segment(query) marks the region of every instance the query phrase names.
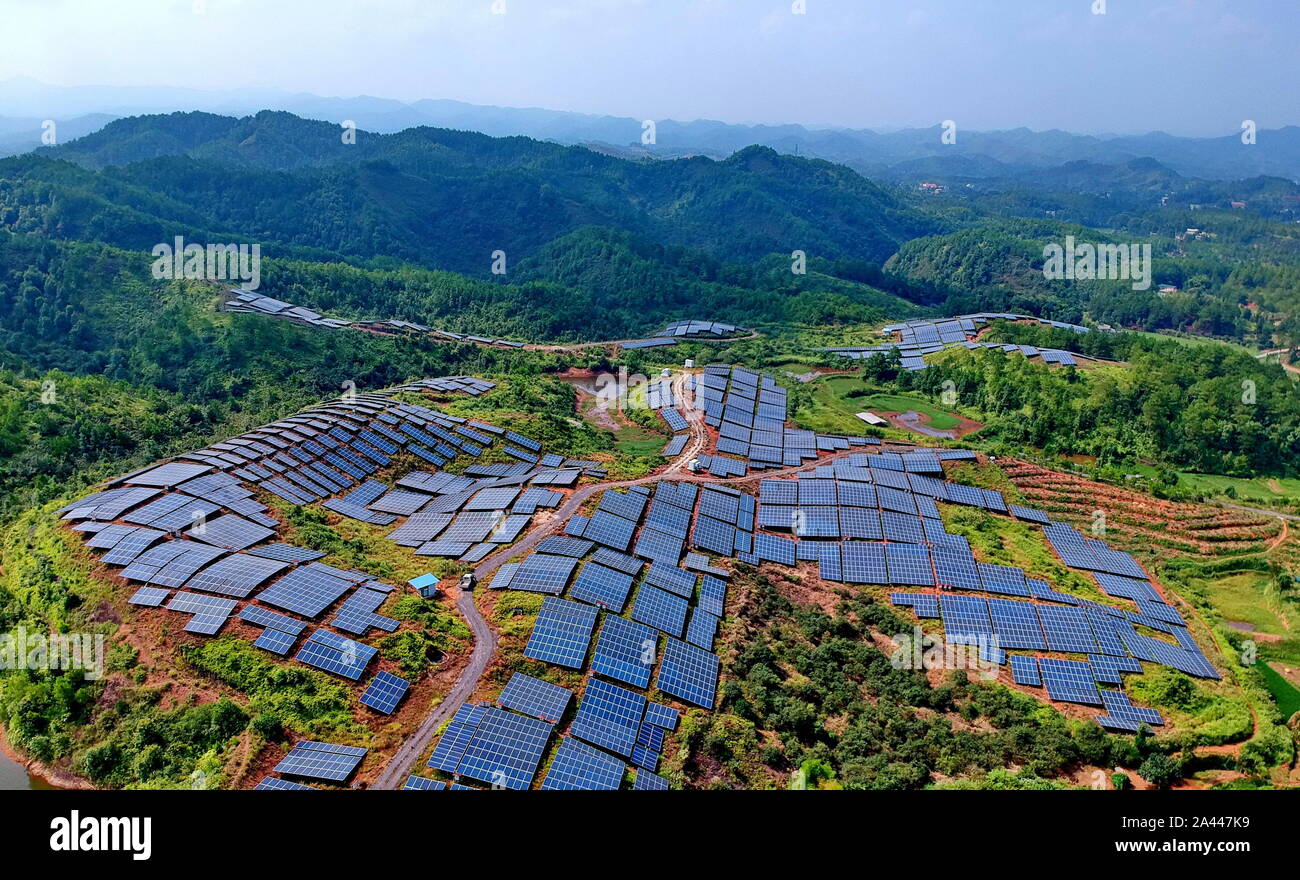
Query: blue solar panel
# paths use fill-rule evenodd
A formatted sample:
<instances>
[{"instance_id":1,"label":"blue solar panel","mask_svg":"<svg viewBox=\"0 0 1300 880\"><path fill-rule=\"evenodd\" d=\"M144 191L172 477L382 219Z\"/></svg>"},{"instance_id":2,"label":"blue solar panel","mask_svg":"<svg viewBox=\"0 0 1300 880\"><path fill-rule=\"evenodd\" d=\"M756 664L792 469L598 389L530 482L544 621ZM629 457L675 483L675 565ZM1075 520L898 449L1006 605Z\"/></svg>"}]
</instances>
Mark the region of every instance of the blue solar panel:
<instances>
[{"instance_id":1,"label":"blue solar panel","mask_svg":"<svg viewBox=\"0 0 1300 880\"><path fill-rule=\"evenodd\" d=\"M929 551L926 547L900 544L886 543L885 552L890 583L924 586L934 586L935 578L931 565Z\"/></svg>"},{"instance_id":2,"label":"blue solar panel","mask_svg":"<svg viewBox=\"0 0 1300 880\"><path fill-rule=\"evenodd\" d=\"M473 735L481 720L486 707L481 705L462 704L457 710L427 763L428 767L451 773L455 772Z\"/></svg>"},{"instance_id":3,"label":"blue solar panel","mask_svg":"<svg viewBox=\"0 0 1300 880\"><path fill-rule=\"evenodd\" d=\"M708 651L712 650L719 622L719 618L697 607L693 612L685 634L685 640L694 645Z\"/></svg>"},{"instance_id":4,"label":"blue solar panel","mask_svg":"<svg viewBox=\"0 0 1300 880\"><path fill-rule=\"evenodd\" d=\"M691 598L694 594L697 575L683 569L656 562L652 564L645 577L645 583L659 587L682 597Z\"/></svg>"},{"instance_id":5,"label":"blue solar panel","mask_svg":"<svg viewBox=\"0 0 1300 880\"><path fill-rule=\"evenodd\" d=\"M648 702L645 717L646 723L654 725L670 731L676 728L679 716L678 710L655 702Z\"/></svg>"},{"instance_id":6,"label":"blue solar panel","mask_svg":"<svg viewBox=\"0 0 1300 880\"><path fill-rule=\"evenodd\" d=\"M295 657L298 661L353 680L358 680L377 651L371 646L342 637L323 629L317 629L311 633Z\"/></svg>"},{"instance_id":7,"label":"blue solar panel","mask_svg":"<svg viewBox=\"0 0 1300 880\"><path fill-rule=\"evenodd\" d=\"M577 558L534 553L519 564L510 582L509 589L554 594L562 592L578 562Z\"/></svg>"},{"instance_id":8,"label":"blue solar panel","mask_svg":"<svg viewBox=\"0 0 1300 880\"><path fill-rule=\"evenodd\" d=\"M994 634L985 598L960 595L940 595L940 606L944 627L946 640L952 644L976 645L991 640Z\"/></svg>"},{"instance_id":9,"label":"blue solar panel","mask_svg":"<svg viewBox=\"0 0 1300 880\"><path fill-rule=\"evenodd\" d=\"M699 607L703 610L718 617L723 616L724 612L727 587L726 583L719 578L706 574L702 579L700 592Z\"/></svg>"},{"instance_id":10,"label":"blue solar panel","mask_svg":"<svg viewBox=\"0 0 1300 880\"><path fill-rule=\"evenodd\" d=\"M634 786L634 790L670 790L670 786L667 780L657 774L644 769L637 770Z\"/></svg>"},{"instance_id":11,"label":"blue solar panel","mask_svg":"<svg viewBox=\"0 0 1300 880\"><path fill-rule=\"evenodd\" d=\"M911 607L919 618L940 618L938 596L934 594L906 593L897 593L891 593L891 602L895 605L907 607Z\"/></svg>"},{"instance_id":12,"label":"blue solar panel","mask_svg":"<svg viewBox=\"0 0 1300 880\"><path fill-rule=\"evenodd\" d=\"M544 601L535 623L533 632L523 652L527 657L576 669L583 668L598 614L598 610L594 607L549 596Z\"/></svg>"},{"instance_id":13,"label":"blue solar panel","mask_svg":"<svg viewBox=\"0 0 1300 880\"><path fill-rule=\"evenodd\" d=\"M410 688L410 683L405 680L388 672L380 671L371 681L359 699L362 704L384 714L392 714Z\"/></svg>"},{"instance_id":14,"label":"blue solar panel","mask_svg":"<svg viewBox=\"0 0 1300 880\"><path fill-rule=\"evenodd\" d=\"M1121 691L1101 690L1100 694L1107 714L1096 718L1102 726L1112 729L1136 732L1143 725L1163 725L1163 720L1157 711L1144 707L1134 706L1126 694Z\"/></svg>"},{"instance_id":15,"label":"blue solar panel","mask_svg":"<svg viewBox=\"0 0 1300 880\"><path fill-rule=\"evenodd\" d=\"M255 646L271 652L279 656L286 656L297 640L296 635L269 628L262 632L254 642Z\"/></svg>"},{"instance_id":16,"label":"blue solar panel","mask_svg":"<svg viewBox=\"0 0 1300 880\"><path fill-rule=\"evenodd\" d=\"M590 518L583 533L582 537L621 551L627 550L631 542L637 523L603 510L597 510Z\"/></svg>"},{"instance_id":17,"label":"blue solar panel","mask_svg":"<svg viewBox=\"0 0 1300 880\"><path fill-rule=\"evenodd\" d=\"M720 664L715 655L680 640L668 638L656 683L657 688L662 691L692 704L712 709L715 703L717 681Z\"/></svg>"},{"instance_id":18,"label":"blue solar panel","mask_svg":"<svg viewBox=\"0 0 1300 880\"><path fill-rule=\"evenodd\" d=\"M987 603L999 647L1005 649L1048 650L1046 645L1035 607L1032 603L1001 599L989 599Z\"/></svg>"},{"instance_id":19,"label":"blue solar panel","mask_svg":"<svg viewBox=\"0 0 1300 880\"><path fill-rule=\"evenodd\" d=\"M1051 658L1040 658L1039 663L1043 681L1049 698L1058 701L1097 705L1102 703L1089 663Z\"/></svg>"},{"instance_id":20,"label":"blue solar panel","mask_svg":"<svg viewBox=\"0 0 1300 880\"><path fill-rule=\"evenodd\" d=\"M1036 657L1024 655L1011 655L1010 663L1013 679L1015 683L1028 686L1041 686L1041 680Z\"/></svg>"},{"instance_id":21,"label":"blue solar panel","mask_svg":"<svg viewBox=\"0 0 1300 880\"><path fill-rule=\"evenodd\" d=\"M410 775L403 786L402 790L445 790L447 785L443 782L416 775Z\"/></svg>"},{"instance_id":22,"label":"blue solar panel","mask_svg":"<svg viewBox=\"0 0 1300 880\"><path fill-rule=\"evenodd\" d=\"M464 756L456 770L458 774L489 783L495 788L525 790L530 787L548 743L553 727L551 723L519 715L494 707L487 707L465 750Z\"/></svg>"},{"instance_id":23,"label":"blue solar panel","mask_svg":"<svg viewBox=\"0 0 1300 880\"><path fill-rule=\"evenodd\" d=\"M319 790L312 786L295 783L290 781L268 776L262 779L254 788L254 790Z\"/></svg>"},{"instance_id":24,"label":"blue solar panel","mask_svg":"<svg viewBox=\"0 0 1300 880\"><path fill-rule=\"evenodd\" d=\"M639 693L593 678L589 678L570 730L572 735L625 757L630 757L645 710L647 699Z\"/></svg>"},{"instance_id":25,"label":"blue solar panel","mask_svg":"<svg viewBox=\"0 0 1300 880\"><path fill-rule=\"evenodd\" d=\"M606 615L592 658L591 670L642 689L648 685L657 650L658 634L652 628L615 615Z\"/></svg>"},{"instance_id":26,"label":"blue solar panel","mask_svg":"<svg viewBox=\"0 0 1300 880\"><path fill-rule=\"evenodd\" d=\"M1082 609L1070 606L1039 605L1037 609L1046 635L1047 644L1050 650L1074 653L1099 653L1099 649L1086 615Z\"/></svg>"},{"instance_id":27,"label":"blue solar panel","mask_svg":"<svg viewBox=\"0 0 1300 880\"><path fill-rule=\"evenodd\" d=\"M565 688L524 674L515 672L496 701L502 706L542 720L556 722L561 719L573 696L572 692Z\"/></svg>"},{"instance_id":28,"label":"blue solar panel","mask_svg":"<svg viewBox=\"0 0 1300 880\"><path fill-rule=\"evenodd\" d=\"M754 535L754 553L759 559L770 561L789 566L794 566L796 562L795 542L789 539L760 533Z\"/></svg>"},{"instance_id":29,"label":"blue solar panel","mask_svg":"<svg viewBox=\"0 0 1300 880\"><path fill-rule=\"evenodd\" d=\"M842 580L847 583L859 583L888 584L889 580L885 562L884 544L864 541L848 541L841 544L842 570Z\"/></svg>"},{"instance_id":30,"label":"blue solar panel","mask_svg":"<svg viewBox=\"0 0 1300 880\"><path fill-rule=\"evenodd\" d=\"M625 769L622 762L571 737L566 737L562 741L540 787L541 790L617 790L621 785Z\"/></svg>"},{"instance_id":31,"label":"blue solar panel","mask_svg":"<svg viewBox=\"0 0 1300 880\"><path fill-rule=\"evenodd\" d=\"M978 563L978 568L984 591L1008 595L1024 596L1028 597L1030 593L1023 570L1017 568L985 563Z\"/></svg>"},{"instance_id":32,"label":"blue solar panel","mask_svg":"<svg viewBox=\"0 0 1300 880\"><path fill-rule=\"evenodd\" d=\"M584 565L574 582L569 594L570 598L610 609L617 613L623 610L633 582L633 576L598 564L593 560Z\"/></svg>"},{"instance_id":33,"label":"blue solar panel","mask_svg":"<svg viewBox=\"0 0 1300 880\"><path fill-rule=\"evenodd\" d=\"M593 555L591 561L627 574L636 576L646 563L637 558L606 547L600 547Z\"/></svg>"},{"instance_id":34,"label":"blue solar panel","mask_svg":"<svg viewBox=\"0 0 1300 880\"><path fill-rule=\"evenodd\" d=\"M681 637L684 628L688 605L685 599L648 584L642 584L638 589L631 614L632 618L674 636Z\"/></svg>"},{"instance_id":35,"label":"blue solar panel","mask_svg":"<svg viewBox=\"0 0 1300 880\"><path fill-rule=\"evenodd\" d=\"M296 744L274 769L278 773L337 782L344 782L361 762L368 749L307 741L303 741Z\"/></svg>"},{"instance_id":36,"label":"blue solar panel","mask_svg":"<svg viewBox=\"0 0 1300 880\"><path fill-rule=\"evenodd\" d=\"M633 747L632 759L632 763L638 768L652 772L658 769L659 762L661 756L659 752L639 743Z\"/></svg>"}]
</instances>

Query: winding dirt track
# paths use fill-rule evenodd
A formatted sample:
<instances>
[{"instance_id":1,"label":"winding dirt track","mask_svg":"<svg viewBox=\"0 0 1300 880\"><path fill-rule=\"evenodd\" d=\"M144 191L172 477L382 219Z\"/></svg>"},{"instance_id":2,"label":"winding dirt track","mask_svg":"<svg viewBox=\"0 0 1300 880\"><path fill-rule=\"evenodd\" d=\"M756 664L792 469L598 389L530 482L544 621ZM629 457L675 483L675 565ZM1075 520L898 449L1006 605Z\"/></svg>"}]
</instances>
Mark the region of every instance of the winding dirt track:
<instances>
[{"instance_id":1,"label":"winding dirt track","mask_svg":"<svg viewBox=\"0 0 1300 880\"><path fill-rule=\"evenodd\" d=\"M576 490L549 520L534 527L520 540L485 558L474 569L475 578L481 582L510 559L529 551L545 538L562 530L564 525L588 498L605 490L654 483L667 479L699 483L745 483L799 472L862 450L846 450L803 464L777 470L760 471L743 477L723 478L689 471L686 466L707 446L708 438L700 410L686 407L691 440L683 452L658 473L632 480L597 483ZM428 747L440 726L471 696L496 651L496 636L478 609L472 592L462 592L456 604L475 637L475 645L469 662L450 691L400 747L371 789L393 790L401 787L416 762ZM673 380L674 398L680 401L689 399L684 385L688 374L680 373Z\"/></svg>"}]
</instances>

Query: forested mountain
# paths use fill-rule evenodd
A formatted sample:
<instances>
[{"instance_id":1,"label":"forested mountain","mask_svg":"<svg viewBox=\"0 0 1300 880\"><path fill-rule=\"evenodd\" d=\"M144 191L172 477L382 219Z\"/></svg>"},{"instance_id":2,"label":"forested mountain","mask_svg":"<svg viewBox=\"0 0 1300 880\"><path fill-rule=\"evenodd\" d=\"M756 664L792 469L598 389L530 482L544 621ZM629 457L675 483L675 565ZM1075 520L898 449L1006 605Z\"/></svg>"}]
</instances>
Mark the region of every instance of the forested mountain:
<instances>
[{"instance_id":1,"label":"forested mountain","mask_svg":"<svg viewBox=\"0 0 1300 880\"><path fill-rule=\"evenodd\" d=\"M514 262L554 239L589 224L623 230L662 244L695 248L727 262L741 262L798 249L824 258L883 261L905 240L942 229L891 194L841 165L780 155L768 148L748 148L721 162L703 158L631 162L575 147L423 127L383 136L359 131L355 144L344 144L338 126L266 111L241 120L194 113L118 120L95 134L34 156L0 162L0 178L14 180L3 193L6 222L23 214L18 229L86 237L95 230L77 227L77 206L93 202L94 212L137 210L126 230L113 223L111 243L134 247L178 224L301 248L317 248L361 258L388 256L437 268L486 274L492 251L503 248ZM76 171L48 158L66 159L90 170Z\"/></svg>"}]
</instances>

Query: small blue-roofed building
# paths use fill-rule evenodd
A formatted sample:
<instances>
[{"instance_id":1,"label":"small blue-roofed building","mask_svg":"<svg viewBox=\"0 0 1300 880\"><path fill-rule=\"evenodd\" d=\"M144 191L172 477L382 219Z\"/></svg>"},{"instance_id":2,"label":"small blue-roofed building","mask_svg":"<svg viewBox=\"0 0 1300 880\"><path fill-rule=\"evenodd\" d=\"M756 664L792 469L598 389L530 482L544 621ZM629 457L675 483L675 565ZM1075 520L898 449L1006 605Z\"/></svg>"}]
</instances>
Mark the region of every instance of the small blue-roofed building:
<instances>
[{"instance_id":1,"label":"small blue-roofed building","mask_svg":"<svg viewBox=\"0 0 1300 880\"><path fill-rule=\"evenodd\" d=\"M435 597L438 593L437 586L439 582L439 578L435 575L431 573L426 573L408 581L408 584L414 588L423 598L430 599Z\"/></svg>"}]
</instances>

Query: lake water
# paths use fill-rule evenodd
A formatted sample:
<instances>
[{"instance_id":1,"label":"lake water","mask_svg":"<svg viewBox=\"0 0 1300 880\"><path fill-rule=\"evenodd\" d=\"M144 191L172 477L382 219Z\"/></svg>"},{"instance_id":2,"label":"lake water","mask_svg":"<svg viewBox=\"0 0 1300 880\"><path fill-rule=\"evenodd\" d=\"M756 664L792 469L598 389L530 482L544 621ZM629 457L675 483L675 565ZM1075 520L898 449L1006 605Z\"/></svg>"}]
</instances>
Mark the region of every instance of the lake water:
<instances>
[{"instance_id":1,"label":"lake water","mask_svg":"<svg viewBox=\"0 0 1300 880\"><path fill-rule=\"evenodd\" d=\"M29 775L23 765L13 760L1 750L0 753L0 790L48 790L56 788L40 778Z\"/></svg>"}]
</instances>

